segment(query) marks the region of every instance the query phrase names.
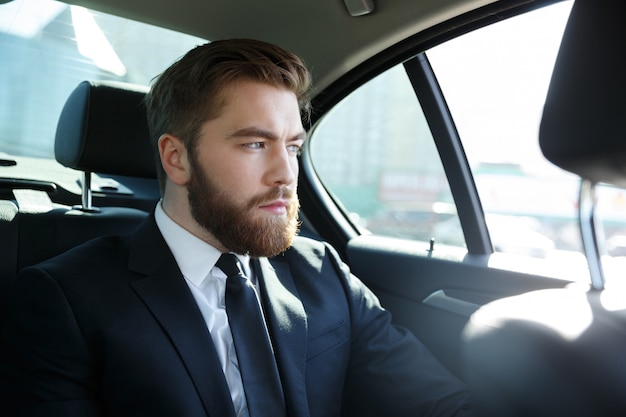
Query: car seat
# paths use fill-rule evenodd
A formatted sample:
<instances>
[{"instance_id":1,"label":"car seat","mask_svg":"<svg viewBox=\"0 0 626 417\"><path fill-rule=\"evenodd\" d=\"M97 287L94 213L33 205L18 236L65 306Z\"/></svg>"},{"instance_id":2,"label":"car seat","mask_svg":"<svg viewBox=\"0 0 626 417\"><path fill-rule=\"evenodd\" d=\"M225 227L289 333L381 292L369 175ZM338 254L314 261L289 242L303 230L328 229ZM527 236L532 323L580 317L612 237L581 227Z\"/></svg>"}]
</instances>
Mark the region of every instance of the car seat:
<instances>
[{"instance_id":1,"label":"car seat","mask_svg":"<svg viewBox=\"0 0 626 417\"><path fill-rule=\"evenodd\" d=\"M57 161L67 167L83 172L81 204L70 206L53 202L54 194L41 190L14 189L15 200L0 200L0 234L2 238L2 258L0 262L0 315L8 288L22 268L50 258L90 239L107 234L129 233L143 220L159 199L155 159L150 143L144 101L148 88L126 84L106 82L85 82L79 84L68 98L59 118L55 139L55 156Z\"/></svg>"}]
</instances>

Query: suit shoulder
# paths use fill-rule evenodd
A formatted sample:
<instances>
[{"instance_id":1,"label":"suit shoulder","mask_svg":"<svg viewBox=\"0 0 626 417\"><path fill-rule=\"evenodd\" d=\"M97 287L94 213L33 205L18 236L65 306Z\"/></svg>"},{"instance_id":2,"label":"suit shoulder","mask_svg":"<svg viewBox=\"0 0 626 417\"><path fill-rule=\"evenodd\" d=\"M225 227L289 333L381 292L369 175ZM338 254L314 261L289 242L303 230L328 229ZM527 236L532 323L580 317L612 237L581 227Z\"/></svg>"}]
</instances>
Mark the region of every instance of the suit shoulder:
<instances>
[{"instance_id":1,"label":"suit shoulder","mask_svg":"<svg viewBox=\"0 0 626 417\"><path fill-rule=\"evenodd\" d=\"M326 268L330 267L337 271L347 268L343 263L337 252L331 245L326 242L298 236L294 240L291 247L282 254L272 258L272 261L285 262L292 264L297 264L302 267L311 267L316 270L321 271Z\"/></svg>"},{"instance_id":2,"label":"suit shoulder","mask_svg":"<svg viewBox=\"0 0 626 417\"><path fill-rule=\"evenodd\" d=\"M336 252L328 243L306 237L296 236L290 248L285 252L285 256L298 256L310 259L318 259L323 258L330 254L330 255L335 256Z\"/></svg>"}]
</instances>

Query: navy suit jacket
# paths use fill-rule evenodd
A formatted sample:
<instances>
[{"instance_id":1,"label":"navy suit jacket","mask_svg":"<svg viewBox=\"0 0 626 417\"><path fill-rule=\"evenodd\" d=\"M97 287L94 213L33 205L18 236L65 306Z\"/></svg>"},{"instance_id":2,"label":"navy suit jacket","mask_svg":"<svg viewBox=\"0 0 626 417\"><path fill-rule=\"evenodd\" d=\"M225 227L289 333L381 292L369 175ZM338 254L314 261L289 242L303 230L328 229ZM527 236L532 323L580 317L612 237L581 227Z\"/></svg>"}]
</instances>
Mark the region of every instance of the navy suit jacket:
<instances>
[{"instance_id":1,"label":"navy suit jacket","mask_svg":"<svg viewBox=\"0 0 626 417\"><path fill-rule=\"evenodd\" d=\"M229 392L210 336L197 305L152 215L131 235L99 238L22 272L15 286L0 344L0 416L100 416L235 417ZM324 243L297 237L291 249L273 259L260 258L253 261L284 388L288 413L292 417L462 415L468 409L466 389L409 332L392 326L390 314L381 308L375 296L342 264L334 250Z\"/></svg>"}]
</instances>

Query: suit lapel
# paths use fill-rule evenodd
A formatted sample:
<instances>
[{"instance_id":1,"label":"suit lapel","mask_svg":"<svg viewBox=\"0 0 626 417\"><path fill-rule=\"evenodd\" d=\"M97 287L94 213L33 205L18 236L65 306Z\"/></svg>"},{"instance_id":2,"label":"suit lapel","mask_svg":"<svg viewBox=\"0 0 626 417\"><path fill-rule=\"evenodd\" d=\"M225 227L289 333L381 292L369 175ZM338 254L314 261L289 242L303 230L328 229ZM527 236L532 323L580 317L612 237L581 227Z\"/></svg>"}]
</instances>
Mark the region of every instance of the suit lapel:
<instances>
[{"instance_id":1,"label":"suit lapel","mask_svg":"<svg viewBox=\"0 0 626 417\"><path fill-rule=\"evenodd\" d=\"M207 414L216 417L235 417L230 395L216 351L201 314L168 247L157 228L153 215L140 226L133 239L129 263L129 268L146 276L130 283L132 287L162 327L179 353L189 374L194 382Z\"/></svg>"},{"instance_id":2,"label":"suit lapel","mask_svg":"<svg viewBox=\"0 0 626 417\"><path fill-rule=\"evenodd\" d=\"M267 258L260 258L254 261L255 271L259 279L264 308L273 345L276 351L277 363L286 399L288 415L295 417L304 417L309 416L309 411L306 389L306 373L307 323L304 308L299 299L297 290L287 263L278 261L270 263Z\"/></svg>"}]
</instances>

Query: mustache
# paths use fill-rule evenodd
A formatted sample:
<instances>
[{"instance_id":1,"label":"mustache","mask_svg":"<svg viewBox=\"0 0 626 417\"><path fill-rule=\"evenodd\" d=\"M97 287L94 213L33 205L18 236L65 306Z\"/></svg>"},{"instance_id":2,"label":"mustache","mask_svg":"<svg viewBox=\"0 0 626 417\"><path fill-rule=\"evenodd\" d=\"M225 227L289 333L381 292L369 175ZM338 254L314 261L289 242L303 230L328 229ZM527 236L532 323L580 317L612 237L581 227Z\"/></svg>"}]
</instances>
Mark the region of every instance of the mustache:
<instances>
[{"instance_id":1,"label":"mustache","mask_svg":"<svg viewBox=\"0 0 626 417\"><path fill-rule=\"evenodd\" d=\"M289 205L291 206L298 203L298 199L296 193L290 189L284 186L280 186L272 189L265 193L254 197L250 199L248 206L250 208L254 208L276 200L281 199L287 200Z\"/></svg>"}]
</instances>

